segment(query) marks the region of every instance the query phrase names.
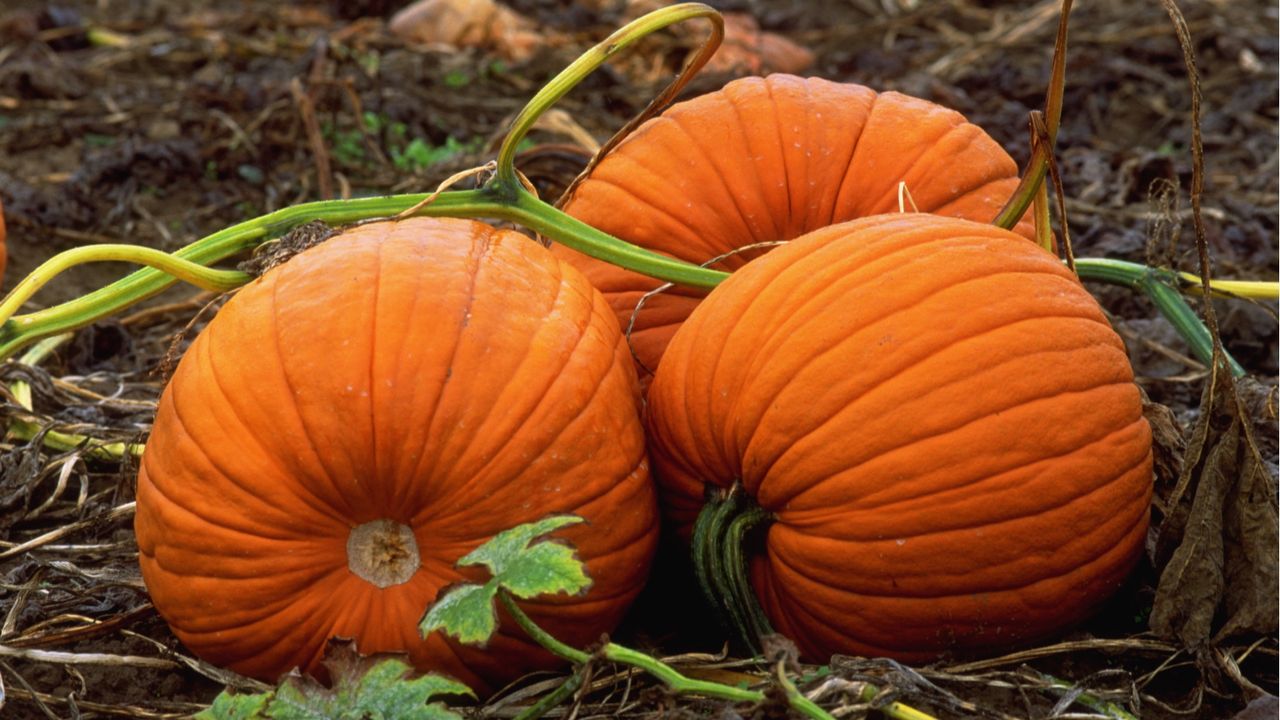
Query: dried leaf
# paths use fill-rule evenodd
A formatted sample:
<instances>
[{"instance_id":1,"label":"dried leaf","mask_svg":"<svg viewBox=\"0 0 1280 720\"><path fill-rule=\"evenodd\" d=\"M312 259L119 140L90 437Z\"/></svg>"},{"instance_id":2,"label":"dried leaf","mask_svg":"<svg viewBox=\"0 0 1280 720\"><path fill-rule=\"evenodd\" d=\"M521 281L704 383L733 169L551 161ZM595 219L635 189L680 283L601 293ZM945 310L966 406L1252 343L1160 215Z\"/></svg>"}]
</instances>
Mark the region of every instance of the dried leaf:
<instances>
[{"instance_id":1,"label":"dried leaf","mask_svg":"<svg viewBox=\"0 0 1280 720\"><path fill-rule=\"evenodd\" d=\"M534 23L506 6L491 0L420 0L402 9L390 20L389 30L404 41L428 45L441 45L453 48L476 47L495 51L506 59L519 62L529 59L543 42L543 38L534 30Z\"/></svg>"},{"instance_id":2,"label":"dried leaf","mask_svg":"<svg viewBox=\"0 0 1280 720\"><path fill-rule=\"evenodd\" d=\"M1162 547L1176 547L1160 577L1151 618L1151 629L1162 636L1178 638L1187 648L1202 649L1240 632L1275 633L1280 610L1275 589L1280 582L1277 553L1280 536L1277 525L1276 480L1254 441L1252 422L1238 396L1234 382L1223 372L1214 372L1206 388L1200 417L1189 442L1179 483L1168 499L1169 511L1157 532L1156 553L1159 559ZM1215 617L1224 621L1215 635Z\"/></svg>"},{"instance_id":3,"label":"dried leaf","mask_svg":"<svg viewBox=\"0 0 1280 720\"><path fill-rule=\"evenodd\" d=\"M812 51L782 35L762 30L754 16L741 12L723 12L724 36L720 47L705 66L704 71L709 73L735 75L765 75L771 73L803 74L816 62ZM668 0L627 0L623 17L634 19L669 4ZM701 43L706 30L700 25L673 27L673 32L687 44Z\"/></svg>"},{"instance_id":4,"label":"dried leaf","mask_svg":"<svg viewBox=\"0 0 1280 720\"><path fill-rule=\"evenodd\" d=\"M1278 627L1277 617L1280 613L1280 599L1277 595L1277 587L1280 583L1280 554L1276 551L1280 538L1275 480L1263 459L1249 430L1242 406L1237 404L1240 414L1237 427L1241 429L1240 447L1237 456L1237 474L1235 486L1225 509L1225 577L1227 590L1225 600L1226 622L1214 637L1215 644L1245 631L1273 635Z\"/></svg>"},{"instance_id":5,"label":"dried leaf","mask_svg":"<svg viewBox=\"0 0 1280 720\"><path fill-rule=\"evenodd\" d=\"M1152 430L1152 438L1157 507L1165 516L1169 513L1164 500L1176 486L1181 475L1187 444L1183 429L1172 410L1167 406L1150 401L1144 397L1143 410L1144 416Z\"/></svg>"},{"instance_id":6,"label":"dried leaf","mask_svg":"<svg viewBox=\"0 0 1280 720\"><path fill-rule=\"evenodd\" d=\"M782 635L774 633L765 635L760 638L762 649L761 654L770 665L776 665L779 661L783 663L788 672L798 674L802 671L799 663L800 651L793 641Z\"/></svg>"},{"instance_id":7,"label":"dried leaf","mask_svg":"<svg viewBox=\"0 0 1280 720\"><path fill-rule=\"evenodd\" d=\"M716 73L741 73L762 75L774 72L800 74L808 70L816 60L813 52L781 35L761 30L755 18L743 13L725 13L725 35L721 46L707 64L706 71Z\"/></svg>"}]
</instances>

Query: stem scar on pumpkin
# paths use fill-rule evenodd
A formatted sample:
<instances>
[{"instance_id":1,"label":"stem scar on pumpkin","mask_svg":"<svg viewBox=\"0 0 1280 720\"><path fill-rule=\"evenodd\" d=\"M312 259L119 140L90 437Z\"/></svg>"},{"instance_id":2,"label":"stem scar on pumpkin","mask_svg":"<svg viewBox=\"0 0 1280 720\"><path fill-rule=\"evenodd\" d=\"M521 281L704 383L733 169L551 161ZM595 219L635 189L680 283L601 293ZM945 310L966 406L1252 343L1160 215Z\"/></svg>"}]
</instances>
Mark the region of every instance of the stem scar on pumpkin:
<instances>
[{"instance_id":1,"label":"stem scar on pumpkin","mask_svg":"<svg viewBox=\"0 0 1280 720\"><path fill-rule=\"evenodd\" d=\"M408 582L421 566L420 554L413 532L408 526L389 519L381 519L361 524L353 528L348 538L347 545L348 566L352 573L381 589Z\"/></svg>"}]
</instances>

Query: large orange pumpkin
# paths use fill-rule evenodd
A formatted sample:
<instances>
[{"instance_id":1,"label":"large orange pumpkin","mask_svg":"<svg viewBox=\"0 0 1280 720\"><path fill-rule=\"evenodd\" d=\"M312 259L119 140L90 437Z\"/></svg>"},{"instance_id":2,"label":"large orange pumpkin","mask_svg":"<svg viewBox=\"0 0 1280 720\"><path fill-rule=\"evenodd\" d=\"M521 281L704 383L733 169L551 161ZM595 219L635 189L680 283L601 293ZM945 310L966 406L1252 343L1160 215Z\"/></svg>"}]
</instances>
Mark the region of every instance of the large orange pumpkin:
<instances>
[{"instance_id":1,"label":"large orange pumpkin","mask_svg":"<svg viewBox=\"0 0 1280 720\"><path fill-rule=\"evenodd\" d=\"M499 531L555 513L576 513L588 521L559 534L575 546L595 584L585 596L545 598L523 605L539 624L568 642L585 645L613 627L644 582L655 545L657 508L647 466L635 375L615 319L604 300L579 273L521 234L463 220L417 219L360 226L299 255L242 289L193 342L162 396L138 481L136 529L143 577L156 607L185 645L204 659L268 681L295 667L315 671L328 637L355 637L360 652L407 651L419 668L445 671L481 691L554 661L512 626L501 630L487 650L460 647L436 634L421 640L417 622L443 586L464 579L453 563Z\"/></svg>"},{"instance_id":2,"label":"large orange pumpkin","mask_svg":"<svg viewBox=\"0 0 1280 720\"><path fill-rule=\"evenodd\" d=\"M874 654L921 661L948 652L988 651L1046 637L1085 617L1116 589L1138 558L1148 521L1152 469L1151 436L1124 347L1091 295L1055 257L1014 234L983 224L925 215L885 215L818 230L745 266L709 295L676 333L648 393L650 451L664 509L686 537L708 494L740 482L741 493L770 519L762 547L750 560L750 582L775 630L796 640L805 656L822 663L833 653Z\"/></svg>"},{"instance_id":3,"label":"large orange pumpkin","mask_svg":"<svg viewBox=\"0 0 1280 720\"><path fill-rule=\"evenodd\" d=\"M746 245L791 239L826 226L856 218L900 210L899 184L904 182L911 198L902 197L904 208L986 222L992 221L1018 184L1016 164L996 142L957 112L927 101L893 92L877 93L865 86L778 74L763 78L745 78L730 83L721 90L676 105L640 128L602 160L566 202L565 211L591 225L637 245L700 264ZM636 317L630 340L638 358L648 370L655 369L671 336L703 295L695 291L674 289L648 299ZM625 330L641 297L660 283L557 245L553 251L579 268L604 293ZM764 248L728 257L711 267L734 270L764 252ZM1028 218L1017 229L1029 239L1034 231Z\"/></svg>"}]
</instances>

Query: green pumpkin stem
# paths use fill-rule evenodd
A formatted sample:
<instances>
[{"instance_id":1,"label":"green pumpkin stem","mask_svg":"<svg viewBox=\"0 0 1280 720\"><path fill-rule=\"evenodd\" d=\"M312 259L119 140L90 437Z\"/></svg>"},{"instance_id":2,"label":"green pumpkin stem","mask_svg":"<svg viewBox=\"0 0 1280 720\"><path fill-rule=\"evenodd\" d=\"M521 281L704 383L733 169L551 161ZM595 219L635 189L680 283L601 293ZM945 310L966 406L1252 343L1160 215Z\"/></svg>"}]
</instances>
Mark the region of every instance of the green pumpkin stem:
<instances>
[{"instance_id":1,"label":"green pumpkin stem","mask_svg":"<svg viewBox=\"0 0 1280 720\"><path fill-rule=\"evenodd\" d=\"M749 582L744 545L752 531L771 520L772 515L760 507L745 494L738 484L727 490L712 487L707 500L695 523L692 538L692 557L695 573L703 593L711 607L718 613L742 647L757 655L761 648L760 638L774 632Z\"/></svg>"}]
</instances>

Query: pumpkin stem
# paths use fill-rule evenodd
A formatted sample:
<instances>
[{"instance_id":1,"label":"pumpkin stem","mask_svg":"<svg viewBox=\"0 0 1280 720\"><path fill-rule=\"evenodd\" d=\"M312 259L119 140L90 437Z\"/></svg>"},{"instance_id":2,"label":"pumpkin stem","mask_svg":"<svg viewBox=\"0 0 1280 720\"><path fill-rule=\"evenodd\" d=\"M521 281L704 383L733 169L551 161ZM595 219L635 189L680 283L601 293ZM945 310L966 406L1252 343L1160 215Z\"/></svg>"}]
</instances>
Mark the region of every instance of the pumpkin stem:
<instances>
[{"instance_id":1,"label":"pumpkin stem","mask_svg":"<svg viewBox=\"0 0 1280 720\"><path fill-rule=\"evenodd\" d=\"M669 86L604 146L610 149L634 127L654 114L678 94L720 46L724 32L723 19L715 9L701 3L685 3L656 10L624 26L574 61L533 97L513 122L498 155L495 177L481 190L440 193L426 209L417 207L430 196L422 194L312 203L290 207L245 222L207 237L169 255L152 250L148 260L127 259L165 270L144 269L106 287L72 301L25 316L14 316L19 306L64 266L86 261L63 254L51 259L60 269L27 278L32 287L24 298L12 292L0 309L0 359L6 358L34 340L81 327L154 295L176 283L176 278L224 291L246 283L248 276L231 279L242 274L201 268L248 249L300 223L315 220L339 224L390 216L414 208L420 215L504 219L523 224L574 249L630 270L671 282L709 289L727 277L726 273L708 270L630 245L560 213L556 208L537 199L522 187L514 167L516 148L540 116L587 76L620 51L659 29L691 19L704 18L712 22L711 34Z\"/></svg>"},{"instance_id":2,"label":"pumpkin stem","mask_svg":"<svg viewBox=\"0 0 1280 720\"><path fill-rule=\"evenodd\" d=\"M685 676L672 666L642 652L610 642L605 642L594 655L608 661L640 669L661 681L673 692L681 694L693 694L737 702L764 704L768 698L764 692ZM558 657L581 666L592 660L593 656L559 641L537 625L517 604L506 589L497 589L497 597L506 611L529 636ZM786 696L788 705L803 716L813 720L835 720L832 715L797 692ZM882 713L895 720L934 720L928 716L900 703L891 703L880 709ZM868 702L878 694L878 688L868 685L872 689L862 692ZM546 708L542 702L534 708ZM573 676L580 677L581 669Z\"/></svg>"},{"instance_id":3,"label":"pumpkin stem","mask_svg":"<svg viewBox=\"0 0 1280 720\"><path fill-rule=\"evenodd\" d=\"M768 701L777 699L762 691L685 676L672 666L643 652L610 642L606 636L591 652L578 649L558 639L539 626L519 605L506 581L498 577L514 569L504 562L501 570L491 563L495 556L511 550L495 550L494 545L503 541L495 539L478 549L476 553L494 553L483 560L471 555L459 564L484 564L497 574L486 586L462 585L449 593L466 590L471 598L480 597L481 609L492 611L491 598L496 599L509 618L525 632L529 638L556 656L577 666L572 676L556 691L521 714L519 718L537 718L572 692L589 672L586 666L598 659L639 669L662 681L673 693L692 694L762 706ZM789 707L810 720L834 720L833 715L802 694L786 673L786 666L779 664L778 680L785 689L785 701ZM878 707L880 713L893 720L933 720L933 718L899 702L887 702ZM745 510L748 515L753 503L736 487L727 492L715 490L716 504ZM452 601L446 597L429 610L421 626L427 632L438 627L454 626L450 634L458 632L453 622L441 623L437 614L444 603ZM880 696L880 689L869 683L859 683L861 700L870 702ZM536 568L551 570L544 558L536 560L527 553L517 564L531 563L524 569L531 571ZM469 644L486 642L493 630L489 630L463 641ZM531 599L542 593L530 589L526 598ZM454 609L471 600L454 601Z\"/></svg>"},{"instance_id":4,"label":"pumpkin stem","mask_svg":"<svg viewBox=\"0 0 1280 720\"><path fill-rule=\"evenodd\" d=\"M73 266L90 262L128 262L155 268L169 275L206 290L224 292L238 287L253 279L245 272L212 269L177 255L148 247L123 244L102 244L74 248L61 253L44 262L15 286L0 304L0 318L9 318L29 299L55 276Z\"/></svg>"},{"instance_id":5,"label":"pumpkin stem","mask_svg":"<svg viewBox=\"0 0 1280 720\"><path fill-rule=\"evenodd\" d=\"M572 663L581 665L590 661L591 655L562 642L536 624L518 605L515 600L505 588L498 587L496 595L503 607L529 637L544 648L559 657Z\"/></svg>"},{"instance_id":6,"label":"pumpkin stem","mask_svg":"<svg viewBox=\"0 0 1280 720\"><path fill-rule=\"evenodd\" d=\"M756 655L761 650L760 638L774 632L749 583L744 545L754 529L772 520L772 515L758 505L736 483L728 489L708 486L707 500L695 523L692 539L692 558L696 576L705 598L719 613L744 648Z\"/></svg>"}]
</instances>

